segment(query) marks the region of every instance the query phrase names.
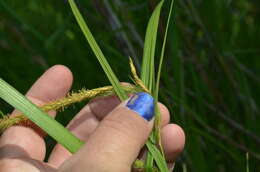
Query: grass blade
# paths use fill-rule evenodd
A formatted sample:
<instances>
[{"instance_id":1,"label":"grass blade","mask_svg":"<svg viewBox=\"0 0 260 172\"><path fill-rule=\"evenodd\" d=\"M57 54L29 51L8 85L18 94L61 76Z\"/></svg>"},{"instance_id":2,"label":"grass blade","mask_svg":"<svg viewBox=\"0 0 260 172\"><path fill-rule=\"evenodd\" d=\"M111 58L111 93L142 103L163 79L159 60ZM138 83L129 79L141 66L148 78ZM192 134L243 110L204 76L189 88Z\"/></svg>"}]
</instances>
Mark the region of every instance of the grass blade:
<instances>
[{"instance_id":1,"label":"grass blade","mask_svg":"<svg viewBox=\"0 0 260 172\"><path fill-rule=\"evenodd\" d=\"M147 153L147 157L145 163L145 170L148 172L153 172L153 164L154 160L152 155L151 152L148 151Z\"/></svg>"},{"instance_id":2,"label":"grass blade","mask_svg":"<svg viewBox=\"0 0 260 172\"><path fill-rule=\"evenodd\" d=\"M161 9L162 6L164 1L161 1L157 6L154 11L149 21L146 32L144 47L143 58L142 65L141 78L143 82L149 90L150 91L152 92L155 79L154 78L154 59L156 42L157 32L158 28L159 20Z\"/></svg>"},{"instance_id":3,"label":"grass blade","mask_svg":"<svg viewBox=\"0 0 260 172\"><path fill-rule=\"evenodd\" d=\"M155 145L150 141L148 140L146 143L146 145L149 151L152 155L160 171L161 172L168 172L168 168L165 160L163 156L156 146L157 145Z\"/></svg>"},{"instance_id":4,"label":"grass blade","mask_svg":"<svg viewBox=\"0 0 260 172\"><path fill-rule=\"evenodd\" d=\"M159 64L158 71L157 75L156 86L154 94L155 99L158 99L159 87L161 73L163 60L164 58L165 49L167 38L168 30L170 22L173 6L174 0L171 1L170 10L168 16L167 23L166 27L165 32L163 43L160 59Z\"/></svg>"},{"instance_id":5,"label":"grass blade","mask_svg":"<svg viewBox=\"0 0 260 172\"><path fill-rule=\"evenodd\" d=\"M172 12L174 0L171 1L170 10L168 14L167 24L166 26L164 38L161 53L160 58L159 65L157 73L157 77L156 81L155 90L153 93L153 95L156 103L157 101L158 103L159 86L161 73L163 60L164 58L165 49L167 38L168 30L170 22L170 20ZM159 113L158 108L156 108L155 111L155 116L156 114L155 121L155 136L158 141L159 139L159 144L162 152L163 152L162 147L160 141L160 121L161 123L160 115L160 111Z\"/></svg>"},{"instance_id":6,"label":"grass blade","mask_svg":"<svg viewBox=\"0 0 260 172\"><path fill-rule=\"evenodd\" d=\"M92 50L96 56L104 71L113 87L116 93L121 100L124 100L128 98L126 94L123 89L122 89L118 79L117 78L111 68L105 57L92 34L89 29L83 18L74 1L75 0L70 0L68 1L71 7L73 13L83 33L92 49Z\"/></svg>"},{"instance_id":7,"label":"grass blade","mask_svg":"<svg viewBox=\"0 0 260 172\"><path fill-rule=\"evenodd\" d=\"M59 123L50 117L49 115L42 111L25 97L20 93L3 80L0 77L0 97L14 107L20 111L47 133L52 137L59 143L69 150L72 153L76 152L84 143L76 137L65 128Z\"/></svg>"},{"instance_id":8,"label":"grass blade","mask_svg":"<svg viewBox=\"0 0 260 172\"><path fill-rule=\"evenodd\" d=\"M156 6L156 7L149 21L146 32L144 47L143 58L142 65L141 78L144 84L152 94L153 95L154 95L155 81L154 61L156 42L158 27L161 9L164 2L163 0ZM158 132L157 128L159 128L159 122L155 122L155 128L152 133L150 137L152 140L156 140L153 144L150 139L146 145L148 149L147 157L145 167L149 172L150 170L154 160L159 168L162 172L168 171L167 166L163 166L167 163L163 155L160 151L156 146L157 144L155 143L160 143L159 137L156 137ZM160 116L159 112L156 106L155 111L155 121L160 121ZM157 95L155 102L157 103L158 97ZM157 158L160 157L159 159Z\"/></svg>"},{"instance_id":9,"label":"grass blade","mask_svg":"<svg viewBox=\"0 0 260 172\"><path fill-rule=\"evenodd\" d=\"M246 172L250 172L249 167L249 153L247 151L246 156Z\"/></svg>"}]
</instances>

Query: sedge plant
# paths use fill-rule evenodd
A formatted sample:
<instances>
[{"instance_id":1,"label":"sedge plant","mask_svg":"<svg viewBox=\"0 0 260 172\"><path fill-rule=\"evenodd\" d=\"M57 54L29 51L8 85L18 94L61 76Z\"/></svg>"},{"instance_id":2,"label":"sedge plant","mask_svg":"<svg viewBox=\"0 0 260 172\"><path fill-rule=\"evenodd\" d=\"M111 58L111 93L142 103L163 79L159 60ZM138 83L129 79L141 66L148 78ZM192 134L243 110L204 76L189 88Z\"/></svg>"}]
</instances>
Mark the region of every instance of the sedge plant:
<instances>
[{"instance_id":1,"label":"sedge plant","mask_svg":"<svg viewBox=\"0 0 260 172\"><path fill-rule=\"evenodd\" d=\"M73 13L86 39L103 69L112 86L107 86L90 90L82 89L75 93L70 94L64 98L54 101L40 107L35 105L24 96L3 80L0 77L0 97L17 109L22 113L13 117L2 115L3 117L0 121L0 132L13 125L29 120L37 125L49 135L71 152L73 153L77 152L84 143L67 130L66 128L45 113L52 110L63 110L68 106L74 103L83 101L84 100L113 95L117 95L122 102L127 99L129 93L133 93L143 91L147 92L153 96L157 105L158 99L159 85L167 35L174 0L172 0L168 17L159 63L157 74L155 76L155 54L157 33L160 15L164 0L160 1L153 12L148 24L145 37L142 65L141 72L141 77L138 76L131 58L129 60L132 77L134 85L122 86L110 66L103 53L92 34L75 3L74 0L68 0ZM136 160L133 165L133 170L152 172L167 172L168 170L167 165L160 142L160 113L157 106L155 108L155 123L154 128L150 136L145 145L147 152L145 161Z\"/></svg>"}]
</instances>

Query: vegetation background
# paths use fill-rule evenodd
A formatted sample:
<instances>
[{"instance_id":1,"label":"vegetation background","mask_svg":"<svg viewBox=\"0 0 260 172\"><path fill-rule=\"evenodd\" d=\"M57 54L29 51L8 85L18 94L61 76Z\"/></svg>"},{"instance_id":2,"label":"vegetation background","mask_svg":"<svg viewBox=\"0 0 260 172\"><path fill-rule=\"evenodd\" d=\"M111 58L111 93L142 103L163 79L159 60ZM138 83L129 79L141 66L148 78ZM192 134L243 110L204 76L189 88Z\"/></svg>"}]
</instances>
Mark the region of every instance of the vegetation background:
<instances>
[{"instance_id":1,"label":"vegetation background","mask_svg":"<svg viewBox=\"0 0 260 172\"><path fill-rule=\"evenodd\" d=\"M160 100L166 104L172 113L172 122L177 123L183 127L187 136L187 142L184 152L177 162L175 171L213 172L246 171L260 171L260 117L259 105L260 89L260 79L259 75L260 65L260 0L213 0L207 1L175 0L174 14L169 31L165 62L162 73ZM109 83L79 28L74 18L66 0L19 0L0 0L0 76L20 91L24 93L37 78L48 68L56 64L62 64L68 66L74 74L74 80L73 91L84 87L89 89L103 86ZM130 81L129 77L128 56L133 57L138 68L140 67L145 31L152 10L159 0L94 0L90 1L76 0L81 11L87 19L88 24L118 77L123 81ZM170 0L166 0L166 4L163 8L159 30L158 50L160 51ZM84 102L66 110L56 118L65 125L84 104ZM10 112L13 108L0 100L0 109L5 113ZM54 142L48 137L47 142L51 148ZM249 158L245 158L248 152Z\"/></svg>"}]
</instances>

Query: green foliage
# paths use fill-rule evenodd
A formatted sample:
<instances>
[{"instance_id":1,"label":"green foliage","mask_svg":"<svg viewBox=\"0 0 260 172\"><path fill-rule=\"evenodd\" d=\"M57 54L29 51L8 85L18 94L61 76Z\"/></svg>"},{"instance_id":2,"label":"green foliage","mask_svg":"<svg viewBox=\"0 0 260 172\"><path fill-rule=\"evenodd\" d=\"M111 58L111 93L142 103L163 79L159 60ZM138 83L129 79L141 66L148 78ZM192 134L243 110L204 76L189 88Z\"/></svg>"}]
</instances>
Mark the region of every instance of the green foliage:
<instances>
[{"instance_id":1,"label":"green foliage","mask_svg":"<svg viewBox=\"0 0 260 172\"><path fill-rule=\"evenodd\" d=\"M158 5L154 11L154 12L150 19L148 24L146 33L145 38L143 55L142 64L141 78L143 82L151 93L152 92L154 91L155 76L154 67L155 67L154 62L156 60L154 60L156 44L157 33L159 21L160 14L162 5L163 5L163 1L161 1Z\"/></svg>"},{"instance_id":2,"label":"green foliage","mask_svg":"<svg viewBox=\"0 0 260 172\"><path fill-rule=\"evenodd\" d=\"M95 40L95 39L89 29L78 9L74 1L75 0L69 0L70 5L77 21L87 40L98 60L113 87L114 87L115 93L116 91L118 97L122 100L126 100L127 98L127 96L123 89L121 87L119 81L115 75L113 71L107 61L101 50Z\"/></svg>"},{"instance_id":3,"label":"green foliage","mask_svg":"<svg viewBox=\"0 0 260 172\"><path fill-rule=\"evenodd\" d=\"M47 115L48 114L43 113L41 109L34 105L21 94L13 88L3 80L1 78L0 83L0 97L17 109L21 111L27 117L41 128L59 143L61 144L73 153L77 151L84 143L75 137L66 129L60 124ZM157 83L156 94L152 88L155 88L154 81L155 75L153 71L154 69L154 60L155 46L157 34L159 20L161 8L164 1L161 1L153 13L148 25L147 29L146 38L152 37L154 39L145 39L145 46L143 62L143 67L145 72L142 73L143 79L146 83L145 83L150 90L152 94L158 95L158 87L159 82ZM124 90L120 85L119 81L113 72L111 68L92 34L89 29L75 3L74 0L69 0L70 5L73 13L82 31L98 60L109 80L112 85L114 90L117 95L122 101L127 99L127 95ZM162 153L163 149L158 150L156 143L160 143L160 137L157 137L158 142L151 142L149 138L146 144L149 152L147 158L149 163L146 168L148 167L149 171L153 169L153 159L154 159L160 171L164 172L168 171L167 163ZM151 135L151 137L158 134L161 130L155 130ZM156 114L157 122L160 115L157 109ZM155 128L160 128L160 123L155 123ZM152 61L147 67L146 63ZM166 32L167 34L168 26L169 22L168 21ZM173 7L171 5L170 14ZM157 105L157 96L155 102ZM132 68L133 68L132 60L131 62ZM136 71L132 74L136 75ZM163 52L161 57L163 59ZM163 46L165 46L165 40ZM166 35L165 38L166 41ZM161 68L161 62L160 65Z\"/></svg>"},{"instance_id":4,"label":"green foliage","mask_svg":"<svg viewBox=\"0 0 260 172\"><path fill-rule=\"evenodd\" d=\"M27 116L28 118L40 127L47 133L61 144L71 152L76 152L83 144L83 142L81 141L59 123L51 118L49 115L40 110L37 106L32 103L26 98L16 90L7 83L0 78L0 97L7 102Z\"/></svg>"},{"instance_id":5,"label":"green foliage","mask_svg":"<svg viewBox=\"0 0 260 172\"><path fill-rule=\"evenodd\" d=\"M142 62L143 62L142 69L142 80L152 94L158 95L158 89L156 89L156 94L153 89L155 87L154 82L155 84L154 77L155 79L154 67L155 67L154 63L154 59L156 40L159 20L161 8L164 1L161 1L157 6L152 15L147 26L146 39L144 43L144 54ZM111 84L113 85L114 89L118 96L122 100L126 100L127 96L123 89L121 87L119 81L113 72L105 57L102 52L91 33L88 27L78 9L74 1L75 0L69 0L69 2L75 17L93 51L95 54L105 73L109 79ZM160 171L164 172L168 171L166 161L162 153L158 150L157 146L153 144L149 139L146 144L150 153L147 154L148 164L146 162L146 169L152 170L154 166L153 163L153 159L154 159ZM150 136L157 135L161 131L156 129ZM160 115L157 109L156 114L157 122ZM155 123L155 128L160 128L160 123ZM158 142L160 142L160 137L157 137ZM157 105L157 97L155 102ZM161 57L163 59L163 53ZM171 7L170 13L172 9ZM166 30L167 32L168 26ZM165 42L164 45L165 47Z\"/></svg>"},{"instance_id":6,"label":"green foliage","mask_svg":"<svg viewBox=\"0 0 260 172\"><path fill-rule=\"evenodd\" d=\"M174 19L170 21L169 35L165 50L165 57L162 72L159 100L167 105L172 115L171 121L182 126L186 133L186 144L185 151L177 162L175 171L197 171L201 172L216 171L246 171L245 153L249 152L250 160L248 164L250 171L259 171L259 107L260 87L259 70L260 66L259 55L260 26L259 17L259 1L245 1L241 0L233 1L220 0L214 1L197 1L186 0L174 2ZM68 13L70 6L62 1L39 1L31 0L23 1L9 0L0 2L0 76L9 83L24 93L43 71L54 64L63 64L67 66L73 71L74 77L73 89L77 90L83 87L94 88L110 84L107 79L86 42L72 14ZM84 16L88 17L88 24L105 55L113 70L121 81L128 81L128 56L133 57L136 65L140 64L143 51L143 36L146 30L146 25L154 7L154 1L133 0L129 1L110 1L106 4L102 1L86 1L78 0L78 4ZM80 104L59 113L57 119L65 125L84 104ZM159 35L157 45L161 45L166 21L164 20L159 26ZM11 107L1 101L0 105L2 112L11 112ZM170 1L165 0L166 12L170 5ZM166 14L162 10L162 19L166 19ZM160 56L160 51L156 51L155 58Z\"/></svg>"},{"instance_id":7,"label":"green foliage","mask_svg":"<svg viewBox=\"0 0 260 172\"><path fill-rule=\"evenodd\" d=\"M146 145L151 155L154 159L155 160L158 167L161 172L167 172L168 170L168 169L165 159L162 155L161 152L159 152L158 148L153 144L151 142L147 142Z\"/></svg>"}]
</instances>

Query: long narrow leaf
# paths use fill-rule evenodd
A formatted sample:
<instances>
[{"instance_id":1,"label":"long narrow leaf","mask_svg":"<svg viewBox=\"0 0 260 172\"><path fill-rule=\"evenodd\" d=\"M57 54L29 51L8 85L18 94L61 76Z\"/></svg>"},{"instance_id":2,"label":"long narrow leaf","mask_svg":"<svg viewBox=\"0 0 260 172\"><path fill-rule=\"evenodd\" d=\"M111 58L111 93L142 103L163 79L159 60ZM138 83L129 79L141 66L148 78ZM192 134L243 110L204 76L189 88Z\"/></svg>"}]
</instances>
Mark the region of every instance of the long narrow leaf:
<instances>
[{"instance_id":1,"label":"long narrow leaf","mask_svg":"<svg viewBox=\"0 0 260 172\"><path fill-rule=\"evenodd\" d=\"M152 155L152 156L154 159L160 171L161 172L168 172L168 168L165 160L163 156L156 146L150 141L148 140L146 143L146 145L149 151Z\"/></svg>"},{"instance_id":2,"label":"long narrow leaf","mask_svg":"<svg viewBox=\"0 0 260 172\"><path fill-rule=\"evenodd\" d=\"M0 77L0 97L7 102L20 111L25 115L32 121L52 137L59 143L69 150L69 151L73 153L77 151L84 143L76 137L65 128L59 123L50 117L49 115L42 111L25 97L11 86L3 80Z\"/></svg>"},{"instance_id":3,"label":"long narrow leaf","mask_svg":"<svg viewBox=\"0 0 260 172\"><path fill-rule=\"evenodd\" d=\"M154 59L156 42L157 32L158 28L159 20L161 9L162 6L164 1L162 0L157 6L154 11L149 21L146 32L144 47L143 58L142 65L141 78L143 82L146 86L151 92L153 91L154 79Z\"/></svg>"},{"instance_id":4,"label":"long narrow leaf","mask_svg":"<svg viewBox=\"0 0 260 172\"><path fill-rule=\"evenodd\" d=\"M164 58L165 49L167 38L168 30L170 22L170 20L172 12L174 0L171 1L170 10L168 16L167 23L166 27L165 32L163 43L162 49L161 52L160 60L158 69L157 74L156 86L154 94L155 99L158 99L159 87L161 73L163 60Z\"/></svg>"},{"instance_id":5,"label":"long narrow leaf","mask_svg":"<svg viewBox=\"0 0 260 172\"><path fill-rule=\"evenodd\" d=\"M170 22L170 20L172 12L174 1L174 0L171 1L170 10L168 16L167 23L165 31L165 33L162 48L160 58L159 65L157 73L157 78L156 82L155 91L154 90L153 95L156 103L158 100L159 87L161 72L162 68L162 64L163 62L165 49L167 38L168 30ZM155 113L156 116L155 121L155 136L158 141L159 139L159 144L161 148L162 149L160 141L160 123L161 121L160 116L160 112L159 112L157 107L156 106Z\"/></svg>"},{"instance_id":6,"label":"long narrow leaf","mask_svg":"<svg viewBox=\"0 0 260 172\"><path fill-rule=\"evenodd\" d=\"M155 83L154 60L156 43L157 33L161 9L164 2L163 0L156 6L156 7L149 21L146 32L144 47L143 58L142 65L141 78L144 84L153 95ZM149 153L147 153L147 155L145 167L149 172L151 168L151 165L153 165L153 160L155 159L154 154L152 154L149 149ZM154 149L157 149L157 152L161 153L155 145L157 141L153 143ZM154 140L155 130L154 130L151 135L152 140ZM155 121L158 121L158 114L156 110L156 116ZM161 161L165 161L164 157L162 157ZM155 128L157 128L157 124L155 124ZM146 146L148 146L147 143Z\"/></svg>"},{"instance_id":7,"label":"long narrow leaf","mask_svg":"<svg viewBox=\"0 0 260 172\"><path fill-rule=\"evenodd\" d=\"M76 5L74 1L75 0L69 0L69 3L71 7L73 13L83 33L97 58L103 69L109 80L114 88L115 91L118 96L121 100L123 100L127 99L127 96L123 89L121 87L119 81L115 75L105 57L92 34L89 29L83 18Z\"/></svg>"},{"instance_id":8,"label":"long narrow leaf","mask_svg":"<svg viewBox=\"0 0 260 172\"><path fill-rule=\"evenodd\" d=\"M151 152L148 151L147 153L147 157L145 163L145 168L146 172L153 172L154 163L154 159L151 153Z\"/></svg>"}]
</instances>

